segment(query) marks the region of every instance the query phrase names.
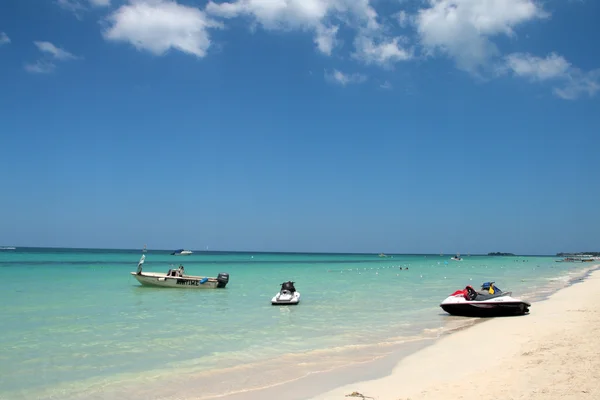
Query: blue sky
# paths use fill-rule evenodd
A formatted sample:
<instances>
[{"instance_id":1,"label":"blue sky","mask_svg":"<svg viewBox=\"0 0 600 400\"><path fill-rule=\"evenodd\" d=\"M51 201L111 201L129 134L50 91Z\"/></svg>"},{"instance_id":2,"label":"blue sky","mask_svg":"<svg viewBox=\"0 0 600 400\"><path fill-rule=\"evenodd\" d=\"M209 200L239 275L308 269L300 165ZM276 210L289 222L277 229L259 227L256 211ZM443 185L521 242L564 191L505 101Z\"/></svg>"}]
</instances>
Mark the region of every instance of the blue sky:
<instances>
[{"instance_id":1,"label":"blue sky","mask_svg":"<svg viewBox=\"0 0 600 400\"><path fill-rule=\"evenodd\" d=\"M4 0L0 5L0 245L139 248L146 242L149 248L280 251L479 253L493 251L539 254L599 249L600 156L600 54L593 39L600 36L598 1L474 0L232 0L227 2L144 0Z\"/></svg>"}]
</instances>

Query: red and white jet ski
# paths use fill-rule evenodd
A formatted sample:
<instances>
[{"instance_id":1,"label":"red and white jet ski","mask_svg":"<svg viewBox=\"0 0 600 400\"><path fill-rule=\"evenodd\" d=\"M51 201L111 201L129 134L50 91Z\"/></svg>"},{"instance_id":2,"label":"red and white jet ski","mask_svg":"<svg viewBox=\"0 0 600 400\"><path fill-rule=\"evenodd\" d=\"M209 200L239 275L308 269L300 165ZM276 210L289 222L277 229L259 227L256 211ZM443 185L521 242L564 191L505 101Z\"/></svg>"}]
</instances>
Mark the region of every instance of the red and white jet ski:
<instances>
[{"instance_id":1,"label":"red and white jet ski","mask_svg":"<svg viewBox=\"0 0 600 400\"><path fill-rule=\"evenodd\" d=\"M458 290L443 300L440 306L443 310L452 315L471 317L489 317L502 316L521 315L529 313L529 308L531 304L517 298L512 298L512 292L503 292L493 284L495 282L487 282L482 285L481 291L475 291L472 286L468 286L463 290Z\"/></svg>"}]
</instances>

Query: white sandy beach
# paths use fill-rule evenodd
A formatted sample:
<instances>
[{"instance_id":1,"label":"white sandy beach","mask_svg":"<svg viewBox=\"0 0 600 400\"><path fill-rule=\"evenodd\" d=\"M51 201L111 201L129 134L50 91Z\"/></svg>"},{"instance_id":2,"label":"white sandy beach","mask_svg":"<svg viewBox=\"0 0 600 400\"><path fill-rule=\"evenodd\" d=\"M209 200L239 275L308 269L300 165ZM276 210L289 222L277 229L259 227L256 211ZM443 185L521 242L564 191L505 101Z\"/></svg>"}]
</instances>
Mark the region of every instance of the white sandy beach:
<instances>
[{"instance_id":1,"label":"white sandy beach","mask_svg":"<svg viewBox=\"0 0 600 400\"><path fill-rule=\"evenodd\" d=\"M312 400L337 400L357 398L380 400L439 400L476 398L480 400L513 399L600 399L600 271L596 270L587 279L559 291L546 300L532 304L529 316L491 319L443 338L433 344L401 360L389 376L344 386L317 396Z\"/></svg>"}]
</instances>

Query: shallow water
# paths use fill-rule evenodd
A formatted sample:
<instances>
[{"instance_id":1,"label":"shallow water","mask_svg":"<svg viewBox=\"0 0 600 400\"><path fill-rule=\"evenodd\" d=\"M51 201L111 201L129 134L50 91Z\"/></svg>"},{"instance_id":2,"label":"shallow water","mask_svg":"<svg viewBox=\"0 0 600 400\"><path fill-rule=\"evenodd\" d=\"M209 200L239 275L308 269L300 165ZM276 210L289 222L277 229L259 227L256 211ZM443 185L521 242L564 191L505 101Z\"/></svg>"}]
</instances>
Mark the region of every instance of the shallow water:
<instances>
[{"instance_id":1,"label":"shallow water","mask_svg":"<svg viewBox=\"0 0 600 400\"><path fill-rule=\"evenodd\" d=\"M502 257L470 256L459 262L449 260L452 255L395 255L385 258L374 255L229 253L198 252L191 256L177 257L165 252L148 251L144 268L148 271L166 272L174 264L184 263L187 274L215 276L219 272L230 272L230 282L225 290L185 290L142 287L128 272L135 270L141 253L137 251L18 249L14 251L0 251L0 275L3 279L0 342L0 399L77 399L127 395L128 399L175 398L183 393L200 393L207 397L262 386L351 363L381 357L403 342L435 337L445 329L458 327L468 320L449 316L439 308L439 302L454 290L492 280L503 290L512 290L515 296L531 299L565 285L570 277L590 267L587 263L555 263L556 257ZM269 300L285 280L293 280L302 296L300 305L295 307L272 307ZM289 365L285 375L276 372ZM165 380L177 385L164 385Z\"/></svg>"}]
</instances>

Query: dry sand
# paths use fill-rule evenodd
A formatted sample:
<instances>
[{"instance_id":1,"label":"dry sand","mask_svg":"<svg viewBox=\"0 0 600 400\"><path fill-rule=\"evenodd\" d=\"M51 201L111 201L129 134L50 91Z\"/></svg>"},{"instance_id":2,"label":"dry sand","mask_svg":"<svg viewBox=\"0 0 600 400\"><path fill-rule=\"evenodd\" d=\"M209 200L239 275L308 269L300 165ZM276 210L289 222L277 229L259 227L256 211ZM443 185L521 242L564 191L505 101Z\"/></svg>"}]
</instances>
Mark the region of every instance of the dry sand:
<instances>
[{"instance_id":1,"label":"dry sand","mask_svg":"<svg viewBox=\"0 0 600 400\"><path fill-rule=\"evenodd\" d=\"M456 399L499 400L521 399L536 400L600 399L600 271L596 270L585 280L559 291L546 300L532 304L529 316L494 318L442 338L434 344L401 360L390 375L379 379L351 384L314 397L313 400L347 400L360 398L379 400L452 400Z\"/></svg>"}]
</instances>

